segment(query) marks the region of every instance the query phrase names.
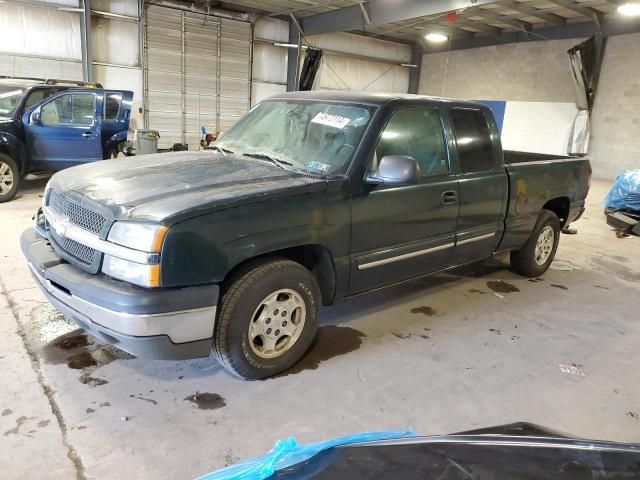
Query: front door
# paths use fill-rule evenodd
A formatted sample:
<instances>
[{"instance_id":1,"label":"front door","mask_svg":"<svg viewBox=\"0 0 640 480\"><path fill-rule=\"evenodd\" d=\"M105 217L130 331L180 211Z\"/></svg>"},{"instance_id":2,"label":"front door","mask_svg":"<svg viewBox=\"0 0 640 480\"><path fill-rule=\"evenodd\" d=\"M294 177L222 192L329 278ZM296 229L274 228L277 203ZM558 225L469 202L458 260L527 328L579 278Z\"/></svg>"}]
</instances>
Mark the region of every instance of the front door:
<instances>
[{"instance_id":1,"label":"front door","mask_svg":"<svg viewBox=\"0 0 640 480\"><path fill-rule=\"evenodd\" d=\"M58 170L79 164L102 159L102 150L100 126L100 118L97 114L97 101L95 93L87 92L66 92L53 97L38 107L39 113L39 119L33 115L25 115L23 121L25 128L30 156L34 167L43 169Z\"/></svg>"},{"instance_id":2,"label":"front door","mask_svg":"<svg viewBox=\"0 0 640 480\"><path fill-rule=\"evenodd\" d=\"M458 209L458 182L456 176L452 174L439 109L434 107L412 107L398 110L392 116L379 138L369 170L375 170L378 160L387 155L403 155L413 157L419 164L421 177L417 185L403 186L367 186L363 192L352 199L352 234L351 257L352 270L349 293L354 294L439 270L451 264Z\"/></svg>"}]
</instances>

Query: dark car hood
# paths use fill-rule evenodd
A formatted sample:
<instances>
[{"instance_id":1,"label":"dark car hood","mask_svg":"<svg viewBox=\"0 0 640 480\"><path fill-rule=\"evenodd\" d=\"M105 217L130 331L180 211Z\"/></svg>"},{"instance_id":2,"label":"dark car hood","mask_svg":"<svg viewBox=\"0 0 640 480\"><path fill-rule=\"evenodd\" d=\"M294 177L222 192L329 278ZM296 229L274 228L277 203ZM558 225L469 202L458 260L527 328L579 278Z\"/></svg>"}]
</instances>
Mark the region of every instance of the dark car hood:
<instances>
[{"instance_id":1,"label":"dark car hood","mask_svg":"<svg viewBox=\"0 0 640 480\"><path fill-rule=\"evenodd\" d=\"M59 172L52 179L52 187L58 191L81 200L99 204L109 210L116 219L140 219L172 222L206 213L217 209L260 200L269 197L302 193L326 188L326 180L310 177L287 171L263 161L231 155L224 156L214 151L187 151L131 157L90 163Z\"/></svg>"}]
</instances>

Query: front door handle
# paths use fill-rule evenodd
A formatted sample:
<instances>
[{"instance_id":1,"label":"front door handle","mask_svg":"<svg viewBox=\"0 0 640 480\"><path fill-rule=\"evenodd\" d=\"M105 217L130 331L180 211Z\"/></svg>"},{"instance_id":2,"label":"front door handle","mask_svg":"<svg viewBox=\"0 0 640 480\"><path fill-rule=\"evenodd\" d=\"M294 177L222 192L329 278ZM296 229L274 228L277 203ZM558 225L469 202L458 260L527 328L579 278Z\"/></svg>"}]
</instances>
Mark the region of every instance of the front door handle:
<instances>
[{"instance_id":1,"label":"front door handle","mask_svg":"<svg viewBox=\"0 0 640 480\"><path fill-rule=\"evenodd\" d=\"M454 191L446 191L441 193L441 205L448 205L453 204L457 202L457 193Z\"/></svg>"},{"instance_id":2,"label":"front door handle","mask_svg":"<svg viewBox=\"0 0 640 480\"><path fill-rule=\"evenodd\" d=\"M89 137L94 136L94 133L92 131L89 131L82 133L82 136L85 137Z\"/></svg>"}]
</instances>

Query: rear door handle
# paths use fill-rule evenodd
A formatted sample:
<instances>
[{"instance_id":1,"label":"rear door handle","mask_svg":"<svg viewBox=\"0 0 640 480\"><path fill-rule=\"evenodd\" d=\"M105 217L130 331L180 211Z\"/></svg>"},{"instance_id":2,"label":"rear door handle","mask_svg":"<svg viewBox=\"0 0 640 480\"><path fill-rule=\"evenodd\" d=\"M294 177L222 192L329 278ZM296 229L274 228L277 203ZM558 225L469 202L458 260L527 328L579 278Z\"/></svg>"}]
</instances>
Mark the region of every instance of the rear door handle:
<instances>
[{"instance_id":1,"label":"rear door handle","mask_svg":"<svg viewBox=\"0 0 640 480\"><path fill-rule=\"evenodd\" d=\"M85 137L89 137L94 136L94 133L92 131L89 131L82 133L82 136Z\"/></svg>"},{"instance_id":2,"label":"rear door handle","mask_svg":"<svg viewBox=\"0 0 640 480\"><path fill-rule=\"evenodd\" d=\"M457 202L457 193L454 191L446 191L441 193L441 205L446 205L453 204Z\"/></svg>"}]
</instances>

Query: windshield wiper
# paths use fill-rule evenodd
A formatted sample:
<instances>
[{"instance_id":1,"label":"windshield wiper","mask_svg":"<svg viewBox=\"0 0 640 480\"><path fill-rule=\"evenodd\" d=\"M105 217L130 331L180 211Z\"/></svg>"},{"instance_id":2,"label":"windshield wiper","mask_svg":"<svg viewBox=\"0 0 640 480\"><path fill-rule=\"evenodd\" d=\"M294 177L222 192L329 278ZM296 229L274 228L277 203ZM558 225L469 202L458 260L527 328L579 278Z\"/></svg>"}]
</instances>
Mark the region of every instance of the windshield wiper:
<instances>
[{"instance_id":1,"label":"windshield wiper","mask_svg":"<svg viewBox=\"0 0 640 480\"><path fill-rule=\"evenodd\" d=\"M227 154L233 154L233 151L221 147L218 145L214 144L210 147L207 147L207 149L211 149L218 150L223 156Z\"/></svg>"},{"instance_id":2,"label":"windshield wiper","mask_svg":"<svg viewBox=\"0 0 640 480\"><path fill-rule=\"evenodd\" d=\"M290 170L285 166L294 166L292 163L284 160L280 160L276 158L266 154L260 153L244 153L241 155L254 158L267 160L284 170Z\"/></svg>"}]
</instances>

